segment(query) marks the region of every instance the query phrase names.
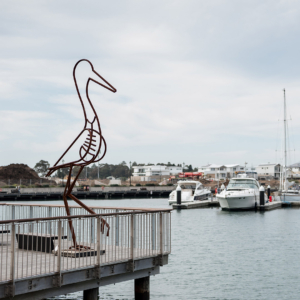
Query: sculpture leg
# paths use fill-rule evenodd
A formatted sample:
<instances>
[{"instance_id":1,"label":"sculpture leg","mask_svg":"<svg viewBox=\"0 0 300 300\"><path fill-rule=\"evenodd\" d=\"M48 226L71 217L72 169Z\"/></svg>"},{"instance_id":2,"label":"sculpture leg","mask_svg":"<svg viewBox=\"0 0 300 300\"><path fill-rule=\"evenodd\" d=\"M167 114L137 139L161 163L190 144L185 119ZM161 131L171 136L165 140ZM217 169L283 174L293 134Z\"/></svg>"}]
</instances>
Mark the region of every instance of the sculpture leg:
<instances>
[{"instance_id":1,"label":"sculpture leg","mask_svg":"<svg viewBox=\"0 0 300 300\"><path fill-rule=\"evenodd\" d=\"M63 196L64 203L67 215L67 216L71 216L69 206L67 200L67 195L69 190L71 177L72 171L72 167L71 165L69 172L68 180L67 181ZM77 245L76 241L76 237L72 222L72 219L68 219L68 222L74 245L75 248Z\"/></svg>"},{"instance_id":2,"label":"sculpture leg","mask_svg":"<svg viewBox=\"0 0 300 300\"><path fill-rule=\"evenodd\" d=\"M95 212L86 205L83 203L73 195L71 193L76 181L78 178L84 167L81 167L76 177L68 189L66 196L67 196L73 200L82 207L90 213L92 214L96 214ZM101 230L103 234L104 232L104 226L108 227L107 236L109 236L109 231L110 227L108 223L102 218L101 219Z\"/></svg>"}]
</instances>

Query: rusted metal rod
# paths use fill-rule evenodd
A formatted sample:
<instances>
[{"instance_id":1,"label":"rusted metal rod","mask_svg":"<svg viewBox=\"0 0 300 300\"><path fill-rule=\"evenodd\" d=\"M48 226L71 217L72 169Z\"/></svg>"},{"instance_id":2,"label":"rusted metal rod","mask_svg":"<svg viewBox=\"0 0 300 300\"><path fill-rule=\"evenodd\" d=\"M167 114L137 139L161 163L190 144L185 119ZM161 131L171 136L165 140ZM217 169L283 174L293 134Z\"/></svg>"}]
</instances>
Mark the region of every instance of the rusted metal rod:
<instances>
[{"instance_id":1,"label":"rusted metal rod","mask_svg":"<svg viewBox=\"0 0 300 300\"><path fill-rule=\"evenodd\" d=\"M85 120L84 127L75 139L54 165L53 167L49 168L49 171L46 176L49 176L59 169L65 168L69 168L69 174L65 189L63 196L65 206L67 215L70 216L70 210L67 202L67 198L72 199L89 212L93 214L95 213L75 197L72 193L73 188L83 168L93 163L98 162L105 156L107 149L105 140L101 133L100 122L98 116L90 99L89 94L89 84L91 81L100 85L101 86L114 93L117 91L113 86L94 70L92 63L88 60L82 59L75 64L73 71L73 77L78 96L82 106ZM87 79L85 89L89 107L92 109L93 115L91 120L87 116L86 109L79 90L76 78L76 70L78 65L83 62L88 63L91 68L91 75ZM80 137L86 138L84 142L79 148L79 157L77 160L66 163L59 164L64 157L73 147ZM72 236L74 247L77 247L76 238L71 220L69 220L69 226L72 233ZM80 168L74 180L71 183L72 169L78 165ZM109 235L109 225L103 218L101 227L104 233L104 226L108 227L107 235ZM102 141L104 145L103 155L99 158L97 158L101 152ZM99 82L99 77L105 84Z\"/></svg>"}]
</instances>

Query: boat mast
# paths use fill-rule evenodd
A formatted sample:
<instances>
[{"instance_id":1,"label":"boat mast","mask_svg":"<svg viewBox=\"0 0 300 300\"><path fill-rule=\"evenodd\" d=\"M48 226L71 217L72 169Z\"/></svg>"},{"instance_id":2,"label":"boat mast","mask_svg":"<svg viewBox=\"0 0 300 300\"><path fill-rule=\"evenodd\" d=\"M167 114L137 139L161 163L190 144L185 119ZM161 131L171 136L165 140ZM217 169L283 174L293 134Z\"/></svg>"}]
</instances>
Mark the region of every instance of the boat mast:
<instances>
[{"instance_id":1,"label":"boat mast","mask_svg":"<svg viewBox=\"0 0 300 300\"><path fill-rule=\"evenodd\" d=\"M284 185L283 187L285 190L286 186L286 173L287 157L286 140L287 129L286 122L286 100L285 89L283 89L284 93Z\"/></svg>"}]
</instances>

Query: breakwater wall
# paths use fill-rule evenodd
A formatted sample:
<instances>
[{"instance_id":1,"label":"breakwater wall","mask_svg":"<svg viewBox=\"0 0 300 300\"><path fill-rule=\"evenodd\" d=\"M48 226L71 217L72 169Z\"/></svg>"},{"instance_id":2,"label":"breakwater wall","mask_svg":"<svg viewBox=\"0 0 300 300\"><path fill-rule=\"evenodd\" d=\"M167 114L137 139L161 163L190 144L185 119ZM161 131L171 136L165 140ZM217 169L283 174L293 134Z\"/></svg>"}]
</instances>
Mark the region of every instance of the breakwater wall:
<instances>
[{"instance_id":1,"label":"breakwater wall","mask_svg":"<svg viewBox=\"0 0 300 300\"><path fill-rule=\"evenodd\" d=\"M124 198L140 198L159 197L163 197L167 198L172 190L174 190L175 186L156 186L154 187L105 187L102 191L102 187L90 187L89 191L78 191L75 187L72 194L79 199L101 199ZM3 188L0 194L0 201L23 200L61 200L63 195L64 189L63 187L58 187L54 188L22 188L19 193L12 193L10 188Z\"/></svg>"}]
</instances>

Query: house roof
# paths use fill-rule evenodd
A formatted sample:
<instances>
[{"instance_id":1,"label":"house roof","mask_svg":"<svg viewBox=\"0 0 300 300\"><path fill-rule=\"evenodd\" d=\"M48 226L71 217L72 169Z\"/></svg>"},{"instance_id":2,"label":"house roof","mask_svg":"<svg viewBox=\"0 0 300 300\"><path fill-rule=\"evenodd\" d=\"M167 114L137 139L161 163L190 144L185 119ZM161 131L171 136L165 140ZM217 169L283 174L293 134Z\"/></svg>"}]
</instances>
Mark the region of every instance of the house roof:
<instances>
[{"instance_id":1,"label":"house roof","mask_svg":"<svg viewBox=\"0 0 300 300\"><path fill-rule=\"evenodd\" d=\"M296 163L291 165L288 167L293 168L294 167L295 168L299 167L298 168L300 167L300 163Z\"/></svg>"},{"instance_id":2,"label":"house roof","mask_svg":"<svg viewBox=\"0 0 300 300\"><path fill-rule=\"evenodd\" d=\"M225 167L225 165L223 165L211 164L210 166L209 164L209 168L216 168Z\"/></svg>"},{"instance_id":3,"label":"house roof","mask_svg":"<svg viewBox=\"0 0 300 300\"><path fill-rule=\"evenodd\" d=\"M261 164L257 166L272 166L281 165L279 164L275 164L277 163L273 164L275 163L271 164L270 163L266 164Z\"/></svg>"},{"instance_id":4,"label":"house roof","mask_svg":"<svg viewBox=\"0 0 300 300\"><path fill-rule=\"evenodd\" d=\"M238 164L231 164L223 165L211 164L207 164L209 165L201 166L201 168L209 168L207 167L211 168L215 168L226 167L230 167L228 168L233 167L241 166Z\"/></svg>"}]
</instances>

